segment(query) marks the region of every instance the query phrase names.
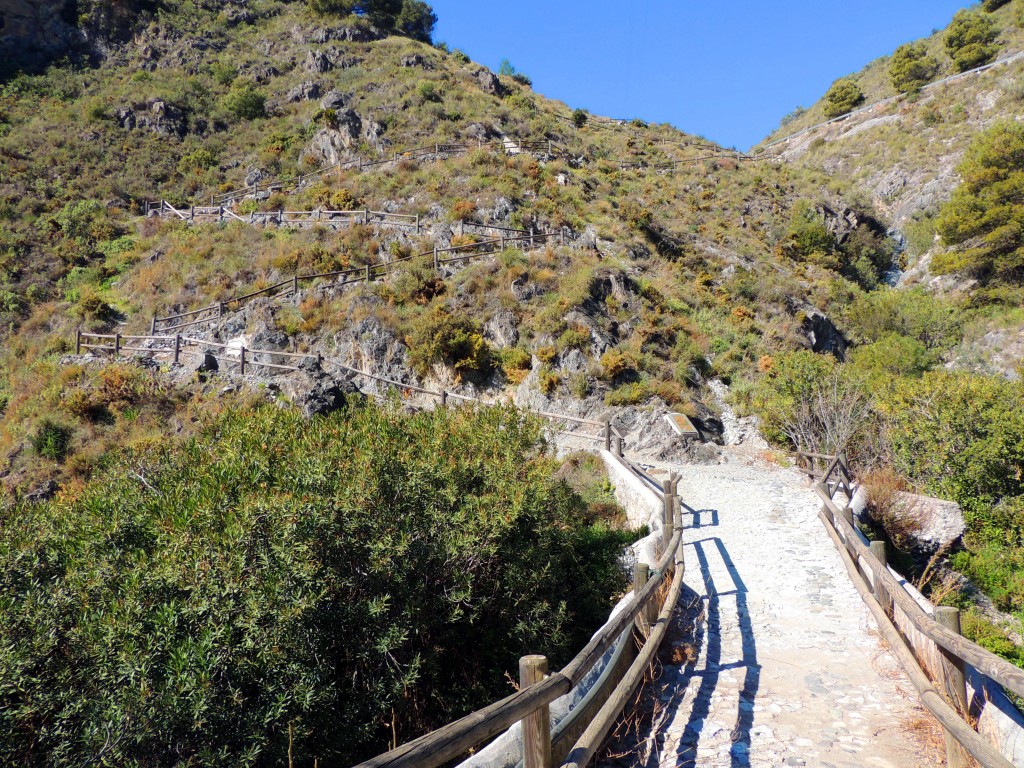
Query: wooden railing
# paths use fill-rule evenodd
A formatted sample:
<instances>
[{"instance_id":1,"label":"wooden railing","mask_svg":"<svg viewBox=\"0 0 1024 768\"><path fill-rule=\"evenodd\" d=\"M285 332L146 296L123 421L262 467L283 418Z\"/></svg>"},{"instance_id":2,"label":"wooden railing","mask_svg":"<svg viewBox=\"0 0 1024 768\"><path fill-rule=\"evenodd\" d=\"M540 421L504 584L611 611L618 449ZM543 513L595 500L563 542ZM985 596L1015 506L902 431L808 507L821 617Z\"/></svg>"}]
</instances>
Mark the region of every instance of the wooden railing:
<instances>
[{"instance_id":1,"label":"wooden railing","mask_svg":"<svg viewBox=\"0 0 1024 768\"><path fill-rule=\"evenodd\" d=\"M438 768L521 722L524 768L551 768L554 764L567 768L583 768L588 765L641 683L667 630L682 587L684 567L680 505L676 494L678 481L674 478L664 484L661 494L665 521L660 547L661 555L653 571L644 563L635 568L633 595L628 604L612 618L566 666L548 676L546 659L540 655L520 658L520 688L516 693L410 742L360 764L356 768ZM549 704L573 690L625 633L635 631L643 642L627 670L620 674L608 674L588 695L588 700L572 710L583 714L570 723L561 722L553 739L550 729ZM663 603L658 604L661 585L675 573Z\"/></svg>"},{"instance_id":2,"label":"wooden railing","mask_svg":"<svg viewBox=\"0 0 1024 768\"><path fill-rule=\"evenodd\" d=\"M264 192L286 192L299 188L307 181L345 170L356 170L361 171L407 159L417 159L429 157L439 158L465 154L472 151L485 149L512 155L524 153L543 154L552 157L562 156L565 152L554 142L549 140L535 141L519 141L512 139L499 139L488 142L464 143L438 143L395 152L389 157L373 161L358 160L340 163L302 175L255 184L211 197L211 206L221 205Z\"/></svg>"},{"instance_id":3,"label":"wooden railing","mask_svg":"<svg viewBox=\"0 0 1024 768\"><path fill-rule=\"evenodd\" d=\"M176 207L165 200L144 203L144 213L146 217L155 216L159 217L174 216L188 223L221 223L227 221L237 221L254 225L305 228L321 226L326 227L353 226L357 224L395 227L414 230L418 234L422 228L419 214L400 214L366 209L354 210L331 210L321 209L298 211L279 210L275 211L258 211L240 215L224 205Z\"/></svg>"},{"instance_id":4,"label":"wooden railing","mask_svg":"<svg viewBox=\"0 0 1024 768\"><path fill-rule=\"evenodd\" d=\"M851 578L875 619L884 640L897 656L918 693L920 702L941 723L946 739L947 765L956 768L969 766L968 754L985 768L1012 768L1012 763L972 727L966 692L965 664L1019 697L1024 697L1024 670L962 637L959 632L959 614L955 608L937 608L935 616L929 615L887 567L884 541L867 544L854 525L850 503L852 499L851 474L844 457L797 452L809 462L828 461L824 470L813 471L816 492L824 503L819 515L840 552ZM917 632L925 641L934 644L940 663L930 665L924 660L925 653L911 640L911 632Z\"/></svg>"},{"instance_id":5,"label":"wooden railing","mask_svg":"<svg viewBox=\"0 0 1024 768\"><path fill-rule=\"evenodd\" d=\"M248 369L257 368L294 372L300 370L299 364L282 363L279 359L321 363L322 357L318 354L293 353L279 350L264 350L231 345L179 335L169 336L165 335L133 336L117 334L95 334L77 330L76 335L76 354L82 354L82 350L111 353L116 358L127 352L168 357L174 364L179 364L183 356L212 357L226 367L220 370L229 373L236 372L243 377Z\"/></svg>"},{"instance_id":6,"label":"wooden railing","mask_svg":"<svg viewBox=\"0 0 1024 768\"><path fill-rule=\"evenodd\" d=\"M502 228L495 228L502 232L498 237L486 239L466 245L438 248L410 256L348 269L321 273L300 274L262 289L242 295L234 296L195 310L151 319L150 329L151 335L156 336L160 332L174 331L217 320L229 312L236 310L255 298L294 295L301 285L317 280L330 278L335 280L334 285L339 286L364 282L368 283L384 277L398 265L432 256L431 266L438 271L443 265L463 262L500 252L510 245L525 245L528 249L556 239L564 243L565 238L564 231L520 234L506 237ZM470 226L488 227L489 225L469 223Z\"/></svg>"}]
</instances>

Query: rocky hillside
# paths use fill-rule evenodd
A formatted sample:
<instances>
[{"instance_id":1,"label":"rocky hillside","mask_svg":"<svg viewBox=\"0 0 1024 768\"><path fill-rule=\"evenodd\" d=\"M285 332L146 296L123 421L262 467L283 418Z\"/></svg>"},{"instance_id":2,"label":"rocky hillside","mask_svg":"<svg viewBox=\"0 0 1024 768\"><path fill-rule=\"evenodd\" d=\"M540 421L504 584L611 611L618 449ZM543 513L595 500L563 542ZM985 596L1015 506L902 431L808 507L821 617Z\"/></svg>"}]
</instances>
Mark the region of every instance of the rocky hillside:
<instances>
[{"instance_id":1,"label":"rocky hillside","mask_svg":"<svg viewBox=\"0 0 1024 768\"><path fill-rule=\"evenodd\" d=\"M500 77L458 52L385 31L362 16L319 15L304 3L238 0L231 3L166 3L151 21L142 12L127 41L93 48L89 61L9 76L0 95L0 311L6 336L0 366L0 471L9 490L28 490L53 477L64 483L86 478L112 447L157 441L169 429L184 433L222 399L295 391L283 375L250 369L246 385L194 381L192 369L104 367L104 355L73 356L75 331L147 335L158 317L226 302L222 319L187 327L187 334L216 343L313 354L390 378L593 417L610 414L625 433L650 435L650 455L679 450L660 414L681 408L714 440L720 429L706 382L713 377L735 380L740 389L778 353L806 347L842 355L847 343L828 315L878 283L893 254L875 213L825 172L745 159L664 125L625 124L588 115L533 92L526 76ZM371 284L341 286L329 278L304 281L298 293L238 305L231 299L298 276L394 262L441 247L464 246L511 230L559 233L537 247L510 246L496 255L434 269L429 257L414 259ZM299 228L266 224L271 212L356 209L418 217L419 229L386 226L378 221ZM219 223L146 216L148 201L165 200L181 212L220 199ZM300 175L303 181L279 186L274 180Z\"/></svg>"}]
</instances>

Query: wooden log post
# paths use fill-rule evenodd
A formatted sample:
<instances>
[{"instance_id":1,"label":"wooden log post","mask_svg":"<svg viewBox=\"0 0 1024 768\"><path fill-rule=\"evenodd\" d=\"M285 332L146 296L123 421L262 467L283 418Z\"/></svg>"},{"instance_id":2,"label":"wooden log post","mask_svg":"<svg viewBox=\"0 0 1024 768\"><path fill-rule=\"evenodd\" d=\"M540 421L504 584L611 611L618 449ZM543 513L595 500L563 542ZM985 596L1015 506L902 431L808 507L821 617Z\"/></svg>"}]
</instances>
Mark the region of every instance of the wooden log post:
<instances>
[{"instance_id":1,"label":"wooden log post","mask_svg":"<svg viewBox=\"0 0 1024 768\"><path fill-rule=\"evenodd\" d=\"M240 349L240 375L245 376L246 360L246 349L243 344Z\"/></svg>"},{"instance_id":2,"label":"wooden log post","mask_svg":"<svg viewBox=\"0 0 1024 768\"><path fill-rule=\"evenodd\" d=\"M876 600L888 616L891 616L893 612L892 601L884 584L881 578L876 577L874 581L873 593ZM871 541L870 546L871 553L879 562L884 570L887 566L887 554L885 541Z\"/></svg>"},{"instance_id":3,"label":"wooden log post","mask_svg":"<svg viewBox=\"0 0 1024 768\"><path fill-rule=\"evenodd\" d=\"M292 283L292 296L296 296L298 292L298 276L297 274L293 276Z\"/></svg>"},{"instance_id":4,"label":"wooden log post","mask_svg":"<svg viewBox=\"0 0 1024 768\"><path fill-rule=\"evenodd\" d=\"M941 670L942 680L938 681L940 690L945 694L954 708L963 715L968 715L968 703L963 661L943 648L939 647L942 658ZM968 768L972 762L967 752L949 732L944 730L947 760L946 764L948 768ZM961 634L960 611L956 607L940 606L935 609L934 618L941 625L959 635Z\"/></svg>"},{"instance_id":5,"label":"wooden log post","mask_svg":"<svg viewBox=\"0 0 1024 768\"><path fill-rule=\"evenodd\" d=\"M522 725L524 768L552 768L552 759L550 721L550 709L548 704L545 704L523 718ZM548 672L548 662L546 657L541 655L529 655L520 658L519 664L520 676L520 691L544 680Z\"/></svg>"},{"instance_id":6,"label":"wooden log post","mask_svg":"<svg viewBox=\"0 0 1024 768\"><path fill-rule=\"evenodd\" d=\"M435 271L439 271L439 262L438 249L436 245L433 248L433 266Z\"/></svg>"},{"instance_id":7,"label":"wooden log post","mask_svg":"<svg viewBox=\"0 0 1024 768\"><path fill-rule=\"evenodd\" d=\"M156 316L155 315L151 318L150 335L155 337L156 331Z\"/></svg>"},{"instance_id":8,"label":"wooden log post","mask_svg":"<svg viewBox=\"0 0 1024 768\"><path fill-rule=\"evenodd\" d=\"M365 225L369 223L369 213L368 209L364 209L362 212L363 216L363 224Z\"/></svg>"},{"instance_id":9,"label":"wooden log post","mask_svg":"<svg viewBox=\"0 0 1024 768\"><path fill-rule=\"evenodd\" d=\"M76 331L76 355L81 355L81 330L79 327Z\"/></svg>"},{"instance_id":10,"label":"wooden log post","mask_svg":"<svg viewBox=\"0 0 1024 768\"><path fill-rule=\"evenodd\" d=\"M637 596L644 587L650 578L650 566L646 563L639 562L634 565L633 580L633 596ZM649 631L650 625L654 622L656 615L654 612L654 604L651 600L644 607L637 616L636 621L646 636Z\"/></svg>"},{"instance_id":11,"label":"wooden log post","mask_svg":"<svg viewBox=\"0 0 1024 768\"><path fill-rule=\"evenodd\" d=\"M365 279L366 283L371 283L371 268L370 264L366 264Z\"/></svg>"},{"instance_id":12,"label":"wooden log post","mask_svg":"<svg viewBox=\"0 0 1024 768\"><path fill-rule=\"evenodd\" d=\"M415 230L417 235L421 233L421 228L420 215L416 213L415 224Z\"/></svg>"},{"instance_id":13,"label":"wooden log post","mask_svg":"<svg viewBox=\"0 0 1024 768\"><path fill-rule=\"evenodd\" d=\"M602 418L603 424L603 440L604 448L607 452L611 450L611 428L610 417L606 416Z\"/></svg>"},{"instance_id":14,"label":"wooden log post","mask_svg":"<svg viewBox=\"0 0 1024 768\"><path fill-rule=\"evenodd\" d=\"M668 549L673 532L675 504L674 483L672 479L663 481L663 527L661 547L661 553L664 554Z\"/></svg>"},{"instance_id":15,"label":"wooden log post","mask_svg":"<svg viewBox=\"0 0 1024 768\"><path fill-rule=\"evenodd\" d=\"M114 353L115 357L120 356L121 334L119 332L115 333L114 346Z\"/></svg>"},{"instance_id":16,"label":"wooden log post","mask_svg":"<svg viewBox=\"0 0 1024 768\"><path fill-rule=\"evenodd\" d=\"M614 452L616 456L623 457L623 442L621 437L617 435L614 435L613 440L614 448Z\"/></svg>"},{"instance_id":17,"label":"wooden log post","mask_svg":"<svg viewBox=\"0 0 1024 768\"><path fill-rule=\"evenodd\" d=\"M499 235L499 241L500 251L505 251L505 239L504 234L502 231Z\"/></svg>"},{"instance_id":18,"label":"wooden log post","mask_svg":"<svg viewBox=\"0 0 1024 768\"><path fill-rule=\"evenodd\" d=\"M218 302L218 317L223 317L225 313L225 309L226 307L225 302Z\"/></svg>"},{"instance_id":19,"label":"wooden log post","mask_svg":"<svg viewBox=\"0 0 1024 768\"><path fill-rule=\"evenodd\" d=\"M174 353L173 360L174 364L178 364L180 359L181 342L182 338L180 334L176 334L174 341Z\"/></svg>"},{"instance_id":20,"label":"wooden log post","mask_svg":"<svg viewBox=\"0 0 1024 768\"><path fill-rule=\"evenodd\" d=\"M447 407L447 390L442 389L440 393L440 403L441 407Z\"/></svg>"}]
</instances>

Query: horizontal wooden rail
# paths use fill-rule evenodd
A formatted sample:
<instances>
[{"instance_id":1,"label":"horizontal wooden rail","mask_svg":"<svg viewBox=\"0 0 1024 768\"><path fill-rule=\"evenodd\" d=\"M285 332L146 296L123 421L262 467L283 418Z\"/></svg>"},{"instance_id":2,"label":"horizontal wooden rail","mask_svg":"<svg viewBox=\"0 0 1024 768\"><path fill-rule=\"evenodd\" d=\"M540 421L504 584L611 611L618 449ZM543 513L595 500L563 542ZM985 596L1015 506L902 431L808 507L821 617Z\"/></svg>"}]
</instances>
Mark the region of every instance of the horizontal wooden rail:
<instances>
[{"instance_id":1,"label":"horizontal wooden rail","mask_svg":"<svg viewBox=\"0 0 1024 768\"><path fill-rule=\"evenodd\" d=\"M229 306L261 296L293 294L301 284L315 280L343 277L353 279L343 281L341 285L367 281L385 276L397 265L418 259L433 258L435 266L490 255L509 244L526 242L532 244L557 237L564 239L564 233L560 231L527 234L517 237L498 237L464 245L439 248L389 261L322 273L298 274L288 279L262 289L238 296L227 297L218 303L179 314L151 318L151 330L154 335L160 330L169 331L213 321L222 317ZM475 250L475 253L442 260L441 254ZM208 317L180 322L186 318L194 318L205 313L210 313Z\"/></svg>"},{"instance_id":2,"label":"horizontal wooden rail","mask_svg":"<svg viewBox=\"0 0 1024 768\"><path fill-rule=\"evenodd\" d=\"M938 720L946 733L948 759L962 765L956 745L960 745L985 768L1008 768L1012 764L972 728L934 687L932 682L922 670L909 641L895 625L897 609L914 629L937 646L947 659L958 665L967 664L1015 695L1024 697L1024 670L966 639L931 616L904 587L884 563L884 546L878 542L866 547L854 525L850 507L840 508L833 497L842 488L847 500L852 499L851 476L843 456L810 455L800 452L804 456L830 461L823 480L814 484L815 491L823 503L820 515L830 535L836 543L859 592L878 622L881 632L901 662L919 693L921 702ZM868 571L871 577L871 592L865 585ZM826 481L833 473L839 478L834 484ZM874 546L882 547L878 557ZM949 672L935 673L947 677Z\"/></svg>"},{"instance_id":3,"label":"horizontal wooden rail","mask_svg":"<svg viewBox=\"0 0 1024 768\"><path fill-rule=\"evenodd\" d=\"M898 658L919 695L920 702L961 745L985 768L1013 768L1012 764L966 722L936 689L922 669L897 628L866 585L843 540L827 515L819 511L819 516L840 553L851 580L873 616L886 643Z\"/></svg>"}]
</instances>

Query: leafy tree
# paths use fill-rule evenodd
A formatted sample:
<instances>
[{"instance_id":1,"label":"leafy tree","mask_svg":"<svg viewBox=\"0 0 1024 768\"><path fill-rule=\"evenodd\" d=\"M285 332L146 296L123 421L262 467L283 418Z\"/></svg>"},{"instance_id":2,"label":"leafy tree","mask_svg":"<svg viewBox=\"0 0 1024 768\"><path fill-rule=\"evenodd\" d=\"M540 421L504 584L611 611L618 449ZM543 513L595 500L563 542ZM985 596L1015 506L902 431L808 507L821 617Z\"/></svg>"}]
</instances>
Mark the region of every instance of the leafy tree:
<instances>
[{"instance_id":1,"label":"leafy tree","mask_svg":"<svg viewBox=\"0 0 1024 768\"><path fill-rule=\"evenodd\" d=\"M823 108L825 116L829 118L837 117L850 112L864 101L864 95L859 85L851 78L842 78L834 83L825 95L825 102Z\"/></svg>"},{"instance_id":2,"label":"leafy tree","mask_svg":"<svg viewBox=\"0 0 1024 768\"><path fill-rule=\"evenodd\" d=\"M484 338L481 326L471 318L451 311L442 304L437 304L431 312L415 329L407 340L413 365L422 373L426 373L432 364L444 363L453 367L458 375L486 375L492 370L494 361L491 349Z\"/></svg>"},{"instance_id":3,"label":"leafy tree","mask_svg":"<svg viewBox=\"0 0 1024 768\"><path fill-rule=\"evenodd\" d=\"M979 13L962 10L956 13L944 36L944 45L957 70L961 72L980 66L993 58L998 48L993 44L997 35L997 28L988 16Z\"/></svg>"},{"instance_id":4,"label":"leafy tree","mask_svg":"<svg viewBox=\"0 0 1024 768\"><path fill-rule=\"evenodd\" d=\"M0 509L0 765L275 766L349 765L386 748L393 734L402 742L508 693L506 674L524 652L547 653L556 666L566 662L607 614L609 598L625 585L617 560L627 535L594 522L587 504L554 474L539 421L510 408L446 409L410 415L397 407L359 406L313 420L273 407L230 412L211 422L200 438L114 459L97 478L71 495L46 503Z\"/></svg>"},{"instance_id":5,"label":"leafy tree","mask_svg":"<svg viewBox=\"0 0 1024 768\"><path fill-rule=\"evenodd\" d=\"M929 54L926 44L922 42L904 44L895 50L889 66L889 75L891 83L896 90L904 93L918 90L934 78L939 68L939 62Z\"/></svg>"},{"instance_id":6,"label":"leafy tree","mask_svg":"<svg viewBox=\"0 0 1024 768\"><path fill-rule=\"evenodd\" d=\"M855 342L862 344L874 344L894 333L918 341L926 350L941 352L956 344L962 337L963 320L962 313L953 303L922 288L917 287L909 289L886 288L861 295L843 313L844 333Z\"/></svg>"},{"instance_id":7,"label":"leafy tree","mask_svg":"<svg viewBox=\"0 0 1024 768\"><path fill-rule=\"evenodd\" d=\"M422 0L307 0L312 11L324 15L348 15L353 14L367 18L370 22L384 30L390 31L430 44L437 19L431 7Z\"/></svg>"},{"instance_id":8,"label":"leafy tree","mask_svg":"<svg viewBox=\"0 0 1024 768\"><path fill-rule=\"evenodd\" d=\"M224 97L223 104L226 110L237 119L244 120L251 120L266 117L266 96L255 87L247 84L234 88Z\"/></svg>"},{"instance_id":9,"label":"leafy tree","mask_svg":"<svg viewBox=\"0 0 1024 768\"><path fill-rule=\"evenodd\" d=\"M949 201L942 208L936 220L936 229L946 244L963 246L957 250L936 256L931 267L939 273L965 270L983 280L996 279L1017 284L1024 280L1024 152L1024 126L1016 122L1000 122L978 136L968 149L957 170L963 180Z\"/></svg>"},{"instance_id":10,"label":"leafy tree","mask_svg":"<svg viewBox=\"0 0 1024 768\"><path fill-rule=\"evenodd\" d=\"M981 7L987 12L992 12L1009 3L1012 0L982 0Z\"/></svg>"},{"instance_id":11,"label":"leafy tree","mask_svg":"<svg viewBox=\"0 0 1024 768\"><path fill-rule=\"evenodd\" d=\"M572 121L576 128L581 128L585 126L588 120L588 113L582 109L575 109L572 114Z\"/></svg>"}]
</instances>

